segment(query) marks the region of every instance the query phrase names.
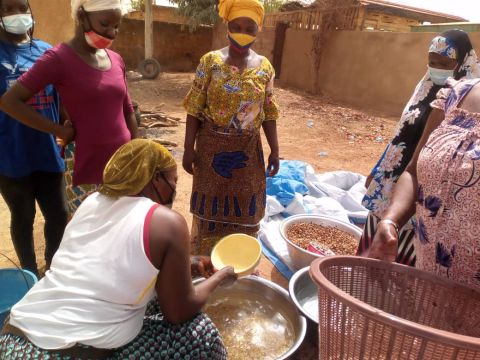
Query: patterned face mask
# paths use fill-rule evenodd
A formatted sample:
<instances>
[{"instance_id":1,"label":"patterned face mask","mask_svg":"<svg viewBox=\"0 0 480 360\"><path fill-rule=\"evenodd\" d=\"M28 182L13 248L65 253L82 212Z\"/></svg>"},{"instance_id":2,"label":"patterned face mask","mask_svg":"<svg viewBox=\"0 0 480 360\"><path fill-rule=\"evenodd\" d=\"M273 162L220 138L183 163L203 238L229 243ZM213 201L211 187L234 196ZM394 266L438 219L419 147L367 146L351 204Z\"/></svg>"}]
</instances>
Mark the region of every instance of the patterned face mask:
<instances>
[{"instance_id":1,"label":"patterned face mask","mask_svg":"<svg viewBox=\"0 0 480 360\"><path fill-rule=\"evenodd\" d=\"M86 19L91 30L89 31L85 31L84 33L87 44L93 48L98 49L105 49L110 47L113 43L114 39L111 39L104 36L96 32L93 28L90 21L88 14L85 10L86 9L82 8L85 14Z\"/></svg>"},{"instance_id":2,"label":"patterned face mask","mask_svg":"<svg viewBox=\"0 0 480 360\"><path fill-rule=\"evenodd\" d=\"M244 51L246 52L252 46L256 39L256 37L247 34L241 33L234 33L228 32L228 38L231 43L237 50Z\"/></svg>"},{"instance_id":3,"label":"patterned face mask","mask_svg":"<svg viewBox=\"0 0 480 360\"><path fill-rule=\"evenodd\" d=\"M109 48L112 44L114 40L112 39L107 38L97 33L93 30L92 30L88 32L85 32L85 38L88 45L96 49L104 49Z\"/></svg>"}]
</instances>

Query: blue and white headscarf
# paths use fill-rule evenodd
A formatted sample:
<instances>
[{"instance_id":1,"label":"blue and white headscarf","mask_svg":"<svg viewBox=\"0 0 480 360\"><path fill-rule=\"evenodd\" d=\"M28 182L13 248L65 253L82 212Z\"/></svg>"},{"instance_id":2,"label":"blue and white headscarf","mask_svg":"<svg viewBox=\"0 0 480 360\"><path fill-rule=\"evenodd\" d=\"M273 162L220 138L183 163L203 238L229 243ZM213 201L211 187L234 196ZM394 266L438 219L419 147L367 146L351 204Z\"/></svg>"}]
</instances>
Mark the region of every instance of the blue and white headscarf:
<instances>
[{"instance_id":1,"label":"blue and white headscarf","mask_svg":"<svg viewBox=\"0 0 480 360\"><path fill-rule=\"evenodd\" d=\"M477 62L477 55L471 44L469 37L464 31L458 30L449 30L436 37L431 41L429 48L429 53L435 53L457 61L458 66L455 72L455 79L459 80L463 78L471 79L476 78L480 78L480 68ZM426 98L434 84L430 78L428 70L423 78L419 82L414 92L405 109L402 117L410 117L411 109L421 101Z\"/></svg>"},{"instance_id":2,"label":"blue and white headscarf","mask_svg":"<svg viewBox=\"0 0 480 360\"><path fill-rule=\"evenodd\" d=\"M435 53L456 60L459 66L455 73L455 79L458 80L462 78L472 79L473 78L480 78L480 69L476 52L473 48L469 38L465 32L460 30L449 30L434 38L430 44L429 53Z\"/></svg>"},{"instance_id":3,"label":"blue and white headscarf","mask_svg":"<svg viewBox=\"0 0 480 360\"><path fill-rule=\"evenodd\" d=\"M373 179L363 200L363 205L373 212L375 216L382 218L389 205L395 183L404 171L412 157L431 110L430 103L436 98L436 94L443 87L434 84L427 70L424 75L417 85L403 112L395 135L390 142L378 163L372 171ZM438 54L455 60L457 64L454 74L456 81L465 78L480 78L480 71L477 61L477 56L466 33L459 30L451 30L443 33L433 39L429 47L429 52ZM408 230L415 229L415 222L412 218L403 229ZM410 244L406 243L403 248L407 255Z\"/></svg>"},{"instance_id":4,"label":"blue and white headscarf","mask_svg":"<svg viewBox=\"0 0 480 360\"><path fill-rule=\"evenodd\" d=\"M429 49L429 53L436 53L442 56L444 56L457 61L457 50L453 41L443 36L439 35L434 38L431 42Z\"/></svg>"}]
</instances>

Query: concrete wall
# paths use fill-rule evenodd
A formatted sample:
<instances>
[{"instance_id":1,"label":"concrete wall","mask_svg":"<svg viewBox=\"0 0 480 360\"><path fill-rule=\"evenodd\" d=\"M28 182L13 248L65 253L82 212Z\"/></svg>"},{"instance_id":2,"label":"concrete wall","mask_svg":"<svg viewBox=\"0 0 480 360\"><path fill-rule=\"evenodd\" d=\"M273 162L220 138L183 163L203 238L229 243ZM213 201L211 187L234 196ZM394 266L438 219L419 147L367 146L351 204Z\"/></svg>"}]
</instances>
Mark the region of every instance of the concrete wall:
<instances>
[{"instance_id":1,"label":"concrete wall","mask_svg":"<svg viewBox=\"0 0 480 360\"><path fill-rule=\"evenodd\" d=\"M273 55L275 40L275 28L271 27L264 27L261 32L260 32L256 41L252 48L258 53L268 58L272 63L273 59ZM227 27L225 23L218 23L214 28L213 33L212 50L220 49L228 45L227 32Z\"/></svg>"},{"instance_id":2,"label":"concrete wall","mask_svg":"<svg viewBox=\"0 0 480 360\"><path fill-rule=\"evenodd\" d=\"M182 25L154 22L154 58L160 62L163 71L191 71L195 69L201 56L210 50L212 42L212 28L208 27L201 27L191 34L187 29L182 30ZM120 33L113 45L112 49L120 53L129 69L135 69L144 58L144 22L140 20L124 19L122 23Z\"/></svg>"},{"instance_id":3,"label":"concrete wall","mask_svg":"<svg viewBox=\"0 0 480 360\"><path fill-rule=\"evenodd\" d=\"M70 1L64 0L30 0L31 7L36 21L34 36L51 44L54 45L67 40L73 36L74 28L73 20L71 17L71 12Z\"/></svg>"},{"instance_id":4,"label":"concrete wall","mask_svg":"<svg viewBox=\"0 0 480 360\"><path fill-rule=\"evenodd\" d=\"M283 57L281 79L283 84L314 93L321 93L345 104L366 109L371 109L395 116L400 113L418 81L426 71L428 44L435 35L430 33L398 33L341 31L333 32L325 45L319 70L315 68L315 58L312 53L313 33L305 31L288 29L286 37L285 49ZM474 45L480 45L480 33L473 33L471 38Z\"/></svg>"},{"instance_id":5,"label":"concrete wall","mask_svg":"<svg viewBox=\"0 0 480 360\"><path fill-rule=\"evenodd\" d=\"M354 32L335 32L328 42L321 62L318 80L317 89L336 99L341 99L346 102L357 107L370 108L394 115L401 113L415 86L426 71L428 45L432 37L431 33L414 36L410 33Z\"/></svg>"},{"instance_id":6,"label":"concrete wall","mask_svg":"<svg viewBox=\"0 0 480 360\"><path fill-rule=\"evenodd\" d=\"M284 84L305 91L313 93L317 92L315 81L316 72L315 71L315 60L312 52L312 48L314 41L314 31L308 31L287 29L282 61L280 81Z\"/></svg>"}]
</instances>

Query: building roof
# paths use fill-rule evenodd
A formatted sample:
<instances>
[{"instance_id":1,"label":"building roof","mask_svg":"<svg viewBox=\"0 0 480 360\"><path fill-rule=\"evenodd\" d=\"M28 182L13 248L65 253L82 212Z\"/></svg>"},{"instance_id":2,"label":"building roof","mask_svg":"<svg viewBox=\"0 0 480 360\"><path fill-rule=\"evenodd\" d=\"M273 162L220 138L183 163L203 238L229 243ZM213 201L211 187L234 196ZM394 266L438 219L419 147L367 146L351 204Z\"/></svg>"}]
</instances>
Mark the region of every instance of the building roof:
<instances>
[{"instance_id":1,"label":"building roof","mask_svg":"<svg viewBox=\"0 0 480 360\"><path fill-rule=\"evenodd\" d=\"M452 22L467 22L468 20L460 17L443 13L433 11L391 2L382 0L359 0L360 3L370 9L376 10L393 15L405 17L417 20L421 22L439 23Z\"/></svg>"},{"instance_id":2,"label":"building roof","mask_svg":"<svg viewBox=\"0 0 480 360\"><path fill-rule=\"evenodd\" d=\"M411 32L423 32L440 33L447 30L453 29L457 29L462 30L466 32L480 32L480 23L468 22L453 22L449 23L441 23L425 25L411 26Z\"/></svg>"}]
</instances>

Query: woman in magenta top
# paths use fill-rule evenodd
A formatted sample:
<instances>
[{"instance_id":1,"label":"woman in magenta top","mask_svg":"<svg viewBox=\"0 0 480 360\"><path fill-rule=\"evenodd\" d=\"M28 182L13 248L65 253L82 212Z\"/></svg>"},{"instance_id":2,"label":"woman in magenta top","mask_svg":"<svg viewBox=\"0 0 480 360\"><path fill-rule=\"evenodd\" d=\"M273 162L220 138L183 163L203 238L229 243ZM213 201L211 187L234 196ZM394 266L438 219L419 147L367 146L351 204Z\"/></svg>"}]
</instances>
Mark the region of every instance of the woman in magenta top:
<instances>
[{"instance_id":1,"label":"woman in magenta top","mask_svg":"<svg viewBox=\"0 0 480 360\"><path fill-rule=\"evenodd\" d=\"M137 127L132 105L127 89L125 65L120 55L108 49L117 35L122 14L122 0L73 0L72 5L72 13L76 21L75 36L69 42L61 44L46 52L36 63L1 100L1 108L19 121L38 130L53 134L67 144L74 139L76 148L72 182L67 176L68 189L67 194L70 211L74 212L84 198L102 183L102 173L108 160L118 148L137 136ZM71 121L62 126L48 121L37 113L34 113L26 103L33 95L50 84L55 86Z\"/></svg>"}]
</instances>

